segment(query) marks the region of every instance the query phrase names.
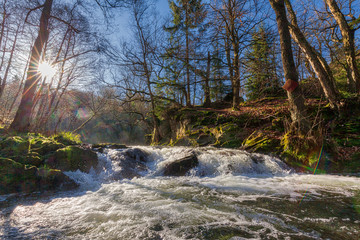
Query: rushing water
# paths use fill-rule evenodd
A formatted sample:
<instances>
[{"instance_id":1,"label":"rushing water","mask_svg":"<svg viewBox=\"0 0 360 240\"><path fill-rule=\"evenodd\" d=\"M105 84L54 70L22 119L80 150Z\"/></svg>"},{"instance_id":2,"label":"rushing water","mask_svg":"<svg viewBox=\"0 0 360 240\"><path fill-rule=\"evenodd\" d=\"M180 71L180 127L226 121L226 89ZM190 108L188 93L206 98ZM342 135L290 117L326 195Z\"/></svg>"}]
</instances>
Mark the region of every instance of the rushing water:
<instances>
[{"instance_id":1,"label":"rushing water","mask_svg":"<svg viewBox=\"0 0 360 240\"><path fill-rule=\"evenodd\" d=\"M360 178L355 177L328 175L311 175L295 173L276 158L234 150L204 148L200 149L178 148L161 148L139 147L149 153L148 160L144 166L133 167L131 172L138 176L132 179L125 179L124 164L123 150L108 150L103 154L99 154L100 162L98 169L88 174L77 172L66 173L82 186L76 191L61 193L51 196L43 196L39 199L32 196L26 197L22 200L10 201L11 196L0 196L1 209L0 220L0 239L233 239L360 239ZM194 150L199 160L199 166L183 177L167 177L161 176L165 165L188 154Z\"/></svg>"}]
</instances>

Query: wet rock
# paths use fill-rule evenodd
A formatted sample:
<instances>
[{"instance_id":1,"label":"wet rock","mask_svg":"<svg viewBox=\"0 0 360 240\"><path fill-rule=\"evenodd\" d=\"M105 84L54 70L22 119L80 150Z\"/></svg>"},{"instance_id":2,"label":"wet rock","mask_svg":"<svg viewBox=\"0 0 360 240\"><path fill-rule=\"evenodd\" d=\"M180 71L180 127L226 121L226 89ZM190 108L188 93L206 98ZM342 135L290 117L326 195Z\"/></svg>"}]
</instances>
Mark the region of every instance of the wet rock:
<instances>
[{"instance_id":1,"label":"wet rock","mask_svg":"<svg viewBox=\"0 0 360 240\"><path fill-rule=\"evenodd\" d=\"M124 151L125 155L135 161L147 162L148 160L149 153L141 149L137 148L131 148Z\"/></svg>"},{"instance_id":2,"label":"wet rock","mask_svg":"<svg viewBox=\"0 0 360 240\"><path fill-rule=\"evenodd\" d=\"M264 163L265 161L263 157L254 155L252 155L254 154L250 155L250 157L254 163L259 164L260 163Z\"/></svg>"},{"instance_id":3,"label":"wet rock","mask_svg":"<svg viewBox=\"0 0 360 240\"><path fill-rule=\"evenodd\" d=\"M94 144L91 146L92 150L97 151L101 153L103 153L105 148L112 149L124 149L129 148L126 145L122 144L106 143L100 143L98 144Z\"/></svg>"},{"instance_id":4,"label":"wet rock","mask_svg":"<svg viewBox=\"0 0 360 240\"><path fill-rule=\"evenodd\" d=\"M141 175L140 173L148 170L148 168L145 163L149 161L148 157L149 153L141 149L137 148L130 148L123 151L110 154L110 156L113 160L118 161L118 165L121 167L121 171L117 174L116 178L119 179L126 178L131 179L135 177L140 177Z\"/></svg>"},{"instance_id":5,"label":"wet rock","mask_svg":"<svg viewBox=\"0 0 360 240\"><path fill-rule=\"evenodd\" d=\"M183 176L191 169L197 166L198 166L199 162L195 154L194 153L189 156L179 159L165 166L164 171L164 176Z\"/></svg>"},{"instance_id":6,"label":"wet rock","mask_svg":"<svg viewBox=\"0 0 360 240\"><path fill-rule=\"evenodd\" d=\"M87 149L83 149L77 146L68 146L58 150L51 156L45 161L47 165L54 169L58 169L64 171L74 171L79 170L88 173L91 168L96 168L98 161L97 155L94 151Z\"/></svg>"},{"instance_id":7,"label":"wet rock","mask_svg":"<svg viewBox=\"0 0 360 240\"><path fill-rule=\"evenodd\" d=\"M39 169L37 173L39 177L40 178L39 183L40 190L69 190L74 189L78 187L78 184L76 183L62 172L60 170L52 169Z\"/></svg>"}]
</instances>

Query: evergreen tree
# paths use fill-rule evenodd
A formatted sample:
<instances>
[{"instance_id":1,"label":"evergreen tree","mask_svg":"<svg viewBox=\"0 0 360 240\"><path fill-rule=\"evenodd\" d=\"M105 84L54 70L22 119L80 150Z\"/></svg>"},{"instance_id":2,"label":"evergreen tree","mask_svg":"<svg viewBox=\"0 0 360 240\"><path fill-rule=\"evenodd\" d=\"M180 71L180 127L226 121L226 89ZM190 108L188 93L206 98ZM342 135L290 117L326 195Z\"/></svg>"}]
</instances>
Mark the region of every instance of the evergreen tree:
<instances>
[{"instance_id":1,"label":"evergreen tree","mask_svg":"<svg viewBox=\"0 0 360 240\"><path fill-rule=\"evenodd\" d=\"M204 9L204 5L201 0L170 0L170 7L172 16L172 20L171 25L166 28L167 31L171 33L170 40L179 44L174 48L178 51L172 51L170 57L174 57L177 61L181 61L184 67L185 73L185 79L184 83L185 89L183 89L185 93L186 105L189 106L191 105L191 87L190 72L191 68L190 65L192 50L194 44L192 44L194 38L196 38L196 31L199 27L203 21L206 13ZM175 74L176 76L180 76L180 74ZM185 45L180 43L185 42Z\"/></svg>"},{"instance_id":2,"label":"evergreen tree","mask_svg":"<svg viewBox=\"0 0 360 240\"><path fill-rule=\"evenodd\" d=\"M247 55L247 81L245 85L246 95L249 100L253 100L259 98L265 97L276 96L282 92L280 84L280 80L276 73L275 52L272 43L274 40L274 38L270 32L262 25L259 29L252 34L252 45L248 54Z\"/></svg>"}]
</instances>

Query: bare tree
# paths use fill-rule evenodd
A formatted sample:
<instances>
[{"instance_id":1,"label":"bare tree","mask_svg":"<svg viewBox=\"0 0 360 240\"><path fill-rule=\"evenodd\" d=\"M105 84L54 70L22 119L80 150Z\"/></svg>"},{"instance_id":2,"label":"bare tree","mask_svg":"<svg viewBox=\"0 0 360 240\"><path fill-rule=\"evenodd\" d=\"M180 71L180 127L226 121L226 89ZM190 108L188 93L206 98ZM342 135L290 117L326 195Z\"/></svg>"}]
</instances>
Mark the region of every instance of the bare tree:
<instances>
[{"instance_id":1,"label":"bare tree","mask_svg":"<svg viewBox=\"0 0 360 240\"><path fill-rule=\"evenodd\" d=\"M291 35L296 42L305 54L308 60L315 72L318 77L326 97L333 108L339 108L339 94L336 88L335 84L335 80L333 76L332 72L326 61L319 52L316 51L314 47L312 47L301 30L298 25L296 16L291 4L289 0L285 0L286 7L287 7L290 18L289 28Z\"/></svg>"},{"instance_id":2,"label":"bare tree","mask_svg":"<svg viewBox=\"0 0 360 240\"><path fill-rule=\"evenodd\" d=\"M37 70L41 57L44 45L48 39L49 35L48 27L51 11L53 0L46 0L43 6L39 6L39 8L42 7L42 13L40 19L40 25L37 38L36 39L31 52L31 59L30 61L24 88L21 100L20 105L13 121L10 126L10 129L21 132L25 132L29 130L30 124L30 118L33 105L33 100L35 92L40 76Z\"/></svg>"},{"instance_id":3,"label":"bare tree","mask_svg":"<svg viewBox=\"0 0 360 240\"><path fill-rule=\"evenodd\" d=\"M349 89L358 93L360 93L360 73L358 68L356 59L355 42L355 31L360 29L360 25L356 23L360 22L360 15L357 19L353 16L350 8L350 16L351 20L348 22L343 14L340 9L336 1L334 0L325 0L325 1L336 21L339 26L342 36L342 40L347 63L349 68L349 79L350 85ZM350 5L351 8L352 1L351 0Z\"/></svg>"},{"instance_id":4,"label":"bare tree","mask_svg":"<svg viewBox=\"0 0 360 240\"><path fill-rule=\"evenodd\" d=\"M233 108L237 108L240 102L240 93L241 87L240 78L241 50L246 46L245 42L250 33L263 19L258 16L258 1L232 0L222 0L220 1L216 1L210 5L213 10L216 14L214 23L217 23L218 34L222 35L224 42L227 63L229 70L229 74L232 86L232 91L233 99L232 104Z\"/></svg>"},{"instance_id":5,"label":"bare tree","mask_svg":"<svg viewBox=\"0 0 360 240\"><path fill-rule=\"evenodd\" d=\"M131 8L134 21L133 27L135 44L131 46L127 45L124 45L124 56L123 60L125 63L127 68L130 69L134 77L139 79L145 83L146 89L146 94L148 94L151 108L150 112L153 126L152 143L158 143L161 139L161 137L158 122L155 112L156 101L156 97L153 92L153 81L152 81L155 69L154 68L154 60L156 53L156 31L158 31L157 24L153 21L151 16L149 15L150 7L148 2L144 2L140 0L133 0ZM136 89L134 93L139 93Z\"/></svg>"},{"instance_id":6,"label":"bare tree","mask_svg":"<svg viewBox=\"0 0 360 240\"><path fill-rule=\"evenodd\" d=\"M284 87L287 91L288 98L289 102L292 121L294 127L302 133L306 133L309 129L309 124L306 117L306 109L304 104L305 100L299 85L298 82L298 74L296 69L292 51L291 36L289 30L289 24L287 19L285 5L284 0L269 0L271 5L275 12L278 30L280 37L281 53L284 72L286 83Z\"/></svg>"}]
</instances>

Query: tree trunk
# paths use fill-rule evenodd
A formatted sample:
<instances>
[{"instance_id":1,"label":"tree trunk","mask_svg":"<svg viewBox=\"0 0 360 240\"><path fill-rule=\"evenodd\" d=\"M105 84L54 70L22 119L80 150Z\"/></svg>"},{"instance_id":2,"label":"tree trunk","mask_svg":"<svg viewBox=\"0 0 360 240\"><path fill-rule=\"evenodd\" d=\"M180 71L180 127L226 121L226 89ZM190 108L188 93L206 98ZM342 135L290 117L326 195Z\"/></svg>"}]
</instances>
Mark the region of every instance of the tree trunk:
<instances>
[{"instance_id":1,"label":"tree trunk","mask_svg":"<svg viewBox=\"0 0 360 240\"><path fill-rule=\"evenodd\" d=\"M186 84L187 88L186 101L186 106L191 106L191 97L190 82L190 78L189 59L189 29L188 22L190 21L189 18L189 3L190 2L186 1L186 8L185 15L186 13L185 20L185 25L186 31L185 29L186 45L186 54L185 58L186 66Z\"/></svg>"},{"instance_id":2,"label":"tree trunk","mask_svg":"<svg viewBox=\"0 0 360 240\"><path fill-rule=\"evenodd\" d=\"M360 93L360 74L359 70L357 66L356 58L355 45L355 30L350 27L346 20L344 15L340 10L335 0L325 0L326 3L335 19L339 26L342 36L342 41L344 45L344 50L346 58L347 63L349 67L350 73L349 79L350 85L349 87L350 91Z\"/></svg>"},{"instance_id":3,"label":"tree trunk","mask_svg":"<svg viewBox=\"0 0 360 240\"><path fill-rule=\"evenodd\" d=\"M336 89L335 85L335 81L333 77L332 73L327 63L319 53L311 46L302 32L298 26L296 16L294 11L289 0L284 0L289 13L291 21L291 24L289 24L289 29L292 36L295 41L299 46L305 54L309 62L317 75L325 95L327 98L332 108L339 108L339 94Z\"/></svg>"},{"instance_id":4,"label":"tree trunk","mask_svg":"<svg viewBox=\"0 0 360 240\"><path fill-rule=\"evenodd\" d=\"M15 35L15 36L12 48L10 54L7 66L5 71L4 76L0 85L0 98L1 98L6 85L7 81L8 74L11 66L13 57L15 51L16 43L17 45L17 40L20 28L20 25L18 25Z\"/></svg>"},{"instance_id":5,"label":"tree trunk","mask_svg":"<svg viewBox=\"0 0 360 240\"><path fill-rule=\"evenodd\" d=\"M297 73L294 61L291 43L291 37L288 24L284 2L284 0L269 0L276 14L276 19L278 27L278 31L280 36L281 54L283 65L284 73L286 81L292 81L296 84L298 81L298 73ZM306 109L304 103L305 100L299 85L292 91L287 91L292 122L292 127L302 133L307 133L309 129L309 124L306 118Z\"/></svg>"},{"instance_id":6,"label":"tree trunk","mask_svg":"<svg viewBox=\"0 0 360 240\"><path fill-rule=\"evenodd\" d=\"M41 56L44 44L47 42L49 34L48 26L53 0L46 0L44 5L40 19L40 25L38 35L35 41L32 49L31 58L28 69L27 73L27 77L24 88L20 104L14 119L10 126L10 130L14 130L20 132L26 132L30 130L31 113L33 105L33 100L35 92L40 76L37 70L38 66Z\"/></svg>"},{"instance_id":7,"label":"tree trunk","mask_svg":"<svg viewBox=\"0 0 360 240\"><path fill-rule=\"evenodd\" d=\"M210 87L210 83L209 85L210 79L210 75L211 59L210 52L208 52L208 57L207 64L206 75L204 79L204 92L205 96L204 105L205 107L209 107L211 104Z\"/></svg>"},{"instance_id":8,"label":"tree trunk","mask_svg":"<svg viewBox=\"0 0 360 240\"><path fill-rule=\"evenodd\" d=\"M237 109L240 103L240 68L239 49L239 43L237 42L233 42L234 52L234 59L233 63L234 71L234 76L232 80L233 96L233 100L232 107L233 109Z\"/></svg>"}]
</instances>

